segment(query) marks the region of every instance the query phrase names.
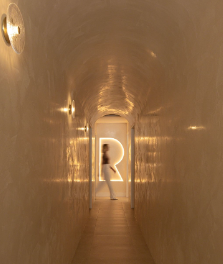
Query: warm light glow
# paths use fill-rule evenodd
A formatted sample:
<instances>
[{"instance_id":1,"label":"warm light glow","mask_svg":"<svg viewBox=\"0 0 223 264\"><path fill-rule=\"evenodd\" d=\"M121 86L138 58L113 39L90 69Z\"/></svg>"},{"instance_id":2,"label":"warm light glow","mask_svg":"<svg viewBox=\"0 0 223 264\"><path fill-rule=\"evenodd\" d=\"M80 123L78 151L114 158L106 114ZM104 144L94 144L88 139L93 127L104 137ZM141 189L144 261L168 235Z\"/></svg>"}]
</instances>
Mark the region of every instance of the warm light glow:
<instances>
[{"instance_id":1,"label":"warm light glow","mask_svg":"<svg viewBox=\"0 0 223 264\"><path fill-rule=\"evenodd\" d=\"M202 126L191 126L187 128L189 129L187 130L203 130L206 128Z\"/></svg>"},{"instance_id":2,"label":"warm light glow","mask_svg":"<svg viewBox=\"0 0 223 264\"><path fill-rule=\"evenodd\" d=\"M67 108L61 108L60 111L62 112L66 112L66 113L70 110Z\"/></svg>"},{"instance_id":3,"label":"warm light glow","mask_svg":"<svg viewBox=\"0 0 223 264\"><path fill-rule=\"evenodd\" d=\"M147 116L148 115L154 115L155 116L159 114L164 108L165 107L160 107L152 111L148 112Z\"/></svg>"},{"instance_id":4,"label":"warm light glow","mask_svg":"<svg viewBox=\"0 0 223 264\"><path fill-rule=\"evenodd\" d=\"M72 118L75 118L75 102L73 99L71 106L71 110Z\"/></svg>"},{"instance_id":5,"label":"warm light glow","mask_svg":"<svg viewBox=\"0 0 223 264\"><path fill-rule=\"evenodd\" d=\"M100 138L99 141L99 181L105 181L101 179L101 166L102 162L101 159L102 157L101 152L103 144L109 144L110 147L113 152L111 156L110 157L111 162L111 166L113 166L116 171L116 175L112 173L113 177L112 176L111 181L123 181L123 179L121 175L116 166L117 165L123 160L124 154L124 150L123 146L117 139L111 138ZM117 148L117 145L119 149L118 152L114 152L114 149ZM118 179L116 178L115 180L114 178L117 174L118 178Z\"/></svg>"},{"instance_id":6,"label":"warm light glow","mask_svg":"<svg viewBox=\"0 0 223 264\"><path fill-rule=\"evenodd\" d=\"M16 35L20 34L20 28L17 26L10 24L9 23L7 28L8 32L8 35L12 37L16 36Z\"/></svg>"},{"instance_id":7,"label":"warm light glow","mask_svg":"<svg viewBox=\"0 0 223 264\"><path fill-rule=\"evenodd\" d=\"M62 183L68 183L66 182L72 183L73 182L78 183L82 182L86 182L89 181L85 179L83 180L82 178L82 180L78 178L76 179L57 179L43 180L46 182Z\"/></svg>"},{"instance_id":8,"label":"warm light glow","mask_svg":"<svg viewBox=\"0 0 223 264\"><path fill-rule=\"evenodd\" d=\"M157 56L154 52L149 49L147 49L147 51L153 58L157 58Z\"/></svg>"},{"instance_id":9,"label":"warm light glow","mask_svg":"<svg viewBox=\"0 0 223 264\"><path fill-rule=\"evenodd\" d=\"M76 139L78 140L76 141L84 141L88 140L88 137L81 137Z\"/></svg>"},{"instance_id":10,"label":"warm light glow","mask_svg":"<svg viewBox=\"0 0 223 264\"><path fill-rule=\"evenodd\" d=\"M151 51L151 56L155 58L157 57L155 53Z\"/></svg>"},{"instance_id":11,"label":"warm light glow","mask_svg":"<svg viewBox=\"0 0 223 264\"><path fill-rule=\"evenodd\" d=\"M137 137L135 138L137 142L144 141L145 141L149 144L157 144L158 140L161 141L159 140L163 140L167 141L172 140L172 137L166 136L161 136L163 137L158 136L156 137Z\"/></svg>"},{"instance_id":12,"label":"warm light glow","mask_svg":"<svg viewBox=\"0 0 223 264\"><path fill-rule=\"evenodd\" d=\"M2 30L7 44L12 46L13 50L18 54L22 53L24 49L25 43L25 28L22 15L17 5L13 3L10 3L8 7L7 14L2 21L2 26L3 26Z\"/></svg>"}]
</instances>

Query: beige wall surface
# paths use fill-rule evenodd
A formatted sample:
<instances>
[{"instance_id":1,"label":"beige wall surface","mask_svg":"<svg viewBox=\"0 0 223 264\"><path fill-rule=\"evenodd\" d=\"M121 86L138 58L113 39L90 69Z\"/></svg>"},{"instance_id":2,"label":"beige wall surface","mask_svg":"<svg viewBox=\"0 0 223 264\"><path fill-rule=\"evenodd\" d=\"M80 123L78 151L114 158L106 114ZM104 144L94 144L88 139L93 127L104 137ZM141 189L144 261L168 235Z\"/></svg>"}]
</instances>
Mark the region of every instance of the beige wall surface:
<instances>
[{"instance_id":1,"label":"beige wall surface","mask_svg":"<svg viewBox=\"0 0 223 264\"><path fill-rule=\"evenodd\" d=\"M59 70L55 67L59 64L54 53L48 45L34 20L34 15L30 16L29 10L23 1L20 5L23 14L26 27L26 45L23 53L18 55L9 47L5 45L4 40L0 36L0 264L60 264L70 263L76 248L88 210L88 143L87 134L78 129L84 127L86 123L81 106L77 104L76 118L72 119L67 113L63 111L74 98L67 85L65 72ZM3 14L7 12L9 1L0 1L0 13Z\"/></svg>"},{"instance_id":2,"label":"beige wall surface","mask_svg":"<svg viewBox=\"0 0 223 264\"><path fill-rule=\"evenodd\" d=\"M92 142L92 199L94 202L95 198L95 193L96 177L96 152L95 133L93 133Z\"/></svg>"},{"instance_id":3,"label":"beige wall surface","mask_svg":"<svg viewBox=\"0 0 223 264\"><path fill-rule=\"evenodd\" d=\"M186 10L190 16L190 21L183 23L183 15L177 19L184 35L185 49L181 51L182 57L172 53L175 62L172 62L166 72L166 85L158 91L154 92L154 97L149 98L146 106L136 123L136 215L153 256L157 264L190 264L194 263L211 264L223 264L223 213L222 209L223 195L222 189L223 185L223 164L222 160L223 154L223 73L223 42L222 27L223 23L222 12L222 1L197 1L196 11L189 3L185 4ZM176 52L181 48L176 47Z\"/></svg>"},{"instance_id":4,"label":"beige wall surface","mask_svg":"<svg viewBox=\"0 0 223 264\"><path fill-rule=\"evenodd\" d=\"M131 148L132 148L131 141L131 128L129 124L128 127L127 135L128 143L128 148L127 152L128 158L128 162L127 167L128 165L128 181L127 185L128 193L128 199L130 203L131 201L131 174Z\"/></svg>"}]
</instances>

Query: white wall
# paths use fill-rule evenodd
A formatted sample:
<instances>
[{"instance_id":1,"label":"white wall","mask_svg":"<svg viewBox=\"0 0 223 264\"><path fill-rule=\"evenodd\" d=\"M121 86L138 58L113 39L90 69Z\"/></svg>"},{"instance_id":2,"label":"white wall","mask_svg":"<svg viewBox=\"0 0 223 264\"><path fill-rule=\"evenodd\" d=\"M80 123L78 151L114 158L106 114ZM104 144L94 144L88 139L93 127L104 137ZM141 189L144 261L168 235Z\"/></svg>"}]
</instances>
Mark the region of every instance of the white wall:
<instances>
[{"instance_id":1,"label":"white wall","mask_svg":"<svg viewBox=\"0 0 223 264\"><path fill-rule=\"evenodd\" d=\"M195 263L210 264L223 264L223 213L222 209L223 193L223 164L222 160L223 154L223 73L223 54L222 49L223 37L222 30L223 26L222 7L222 1L198 1L196 8L187 2L185 8L190 16L190 23L183 23L182 17L178 17L178 21L185 40L185 50L178 54L172 53L174 61L170 62L167 74L169 81L158 91L154 92L153 96L148 98L148 102L136 123L136 215L153 256L157 264L191 264ZM185 60L183 56L184 51L186 55Z\"/></svg>"},{"instance_id":2,"label":"white wall","mask_svg":"<svg viewBox=\"0 0 223 264\"><path fill-rule=\"evenodd\" d=\"M23 2L19 4L23 14L26 30L26 43L24 52L19 56L9 47L5 45L1 35L0 40L0 186L0 263L5 264L52 264L66 264L70 263L75 251L88 211L88 141L85 133L77 128L83 127L86 123L81 106L76 102L77 108L76 119L72 119L67 113L62 112L61 108L67 107L72 98L72 92L68 87L65 73L55 67L58 63L56 55L46 41L44 34L38 32L38 22L35 15L36 11L31 12L30 7ZM4 0L0 4L0 14L6 13L9 2ZM35 2L32 7L35 10Z\"/></svg>"}]
</instances>

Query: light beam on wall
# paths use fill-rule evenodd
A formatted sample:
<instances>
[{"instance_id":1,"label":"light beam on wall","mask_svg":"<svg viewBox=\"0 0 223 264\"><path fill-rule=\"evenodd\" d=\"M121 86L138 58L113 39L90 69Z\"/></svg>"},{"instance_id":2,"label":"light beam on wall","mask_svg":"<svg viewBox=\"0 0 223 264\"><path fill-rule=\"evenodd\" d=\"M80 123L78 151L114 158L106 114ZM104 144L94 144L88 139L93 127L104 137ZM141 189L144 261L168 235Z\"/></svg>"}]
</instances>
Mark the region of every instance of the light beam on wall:
<instances>
[{"instance_id":1,"label":"light beam on wall","mask_svg":"<svg viewBox=\"0 0 223 264\"><path fill-rule=\"evenodd\" d=\"M101 153L103 144L109 144L110 149L108 154L110 158L110 164L116 171L116 173L110 172L112 176L111 179L111 181L123 181L123 179L119 171L116 166L117 165L123 160L124 154L124 148L122 144L117 139L111 138L99 138L99 181L104 181L101 174L102 162L102 157Z\"/></svg>"},{"instance_id":2,"label":"light beam on wall","mask_svg":"<svg viewBox=\"0 0 223 264\"><path fill-rule=\"evenodd\" d=\"M206 128L202 126L191 126L187 128L189 129L187 130L203 130Z\"/></svg>"}]
</instances>

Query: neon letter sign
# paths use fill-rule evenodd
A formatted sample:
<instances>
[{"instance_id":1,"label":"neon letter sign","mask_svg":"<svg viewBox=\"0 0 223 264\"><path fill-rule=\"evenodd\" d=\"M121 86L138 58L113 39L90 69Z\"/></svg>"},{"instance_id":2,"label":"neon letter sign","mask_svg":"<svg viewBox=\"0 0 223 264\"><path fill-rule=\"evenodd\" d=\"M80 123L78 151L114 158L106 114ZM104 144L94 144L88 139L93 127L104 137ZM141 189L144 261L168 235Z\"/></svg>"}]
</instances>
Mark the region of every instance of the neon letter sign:
<instances>
[{"instance_id":1,"label":"neon letter sign","mask_svg":"<svg viewBox=\"0 0 223 264\"><path fill-rule=\"evenodd\" d=\"M104 181L104 180L101 174L101 168L102 160L101 162L102 157L101 153L103 144L109 144L110 149L108 150L109 154L110 162L111 166L115 168L116 172L117 173L114 173L111 171L112 174L111 181L123 181L123 179L121 175L116 166L117 165L121 162L124 156L124 150L123 146L117 139L111 138L99 138L99 181Z\"/></svg>"}]
</instances>

